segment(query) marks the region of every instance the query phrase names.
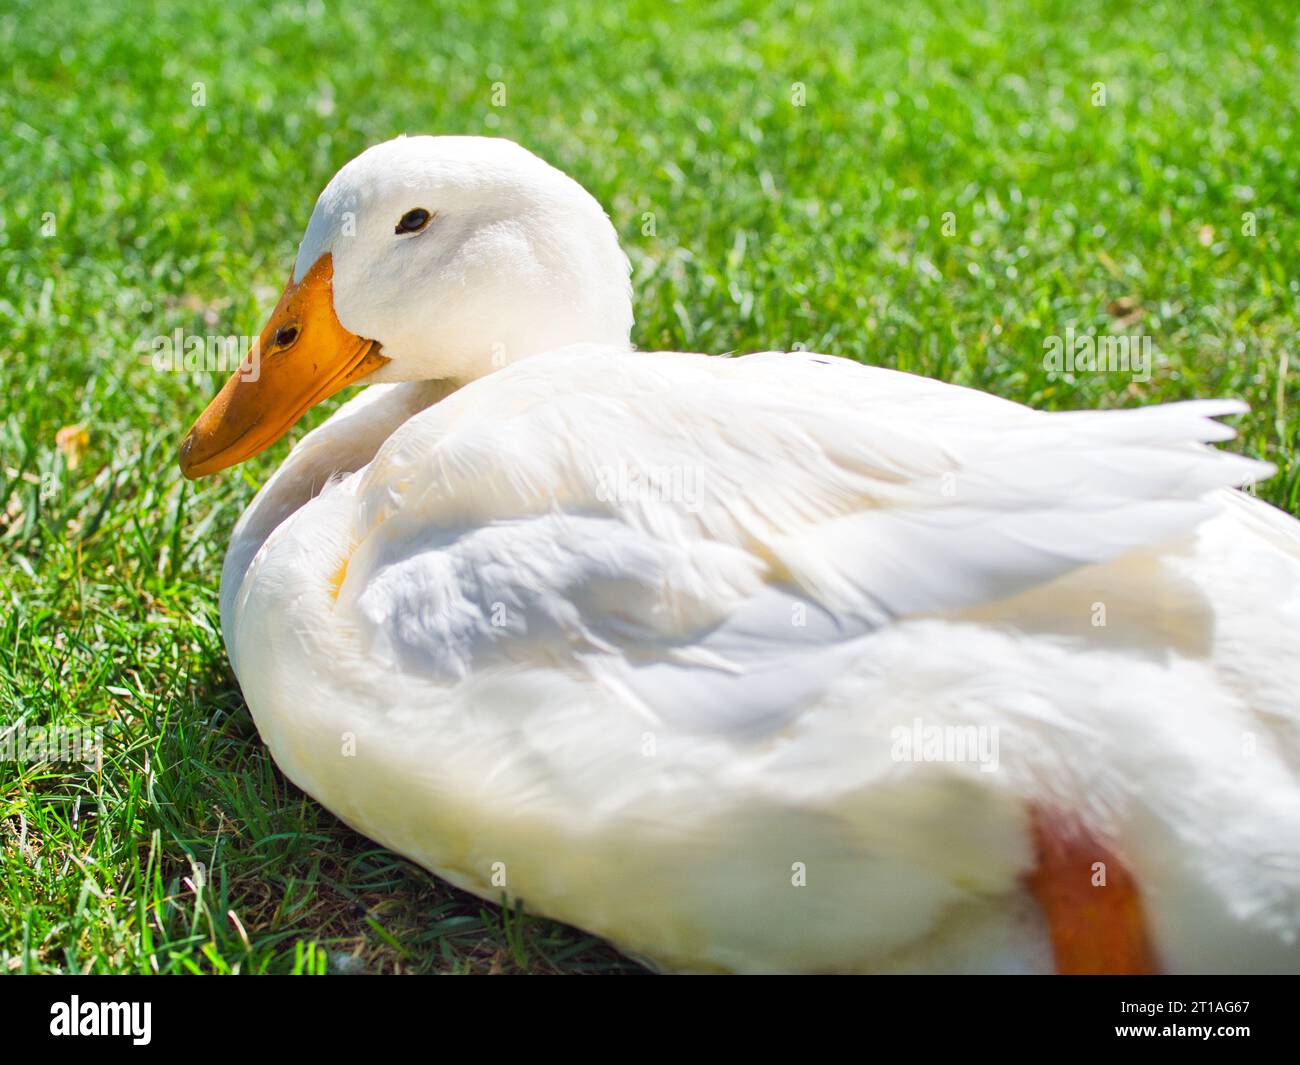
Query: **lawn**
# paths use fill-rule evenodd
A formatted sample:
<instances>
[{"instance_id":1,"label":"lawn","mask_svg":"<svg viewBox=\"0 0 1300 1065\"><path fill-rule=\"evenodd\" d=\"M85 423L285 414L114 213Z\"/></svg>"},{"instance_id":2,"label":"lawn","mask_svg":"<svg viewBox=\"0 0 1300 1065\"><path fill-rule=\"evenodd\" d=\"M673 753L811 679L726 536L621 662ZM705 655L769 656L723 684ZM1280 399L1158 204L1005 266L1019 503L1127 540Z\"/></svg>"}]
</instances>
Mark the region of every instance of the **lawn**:
<instances>
[{"instance_id":1,"label":"lawn","mask_svg":"<svg viewBox=\"0 0 1300 1065\"><path fill-rule=\"evenodd\" d=\"M1201 396L1240 396L1252 405L1235 446L1279 467L1259 494L1294 513L1300 510L1300 357L1293 353L1300 288L1297 9L1274 4L1012 2L849 3L544 4L248 2L155 5L5 0L0 9L0 188L0 726L103 730L96 761L0 761L0 972L637 971L591 937L517 911L484 906L349 830L280 776L260 742L225 659L216 611L219 569L233 520L286 452L284 443L236 471L190 485L175 467L176 445L222 378L154 370L148 344L156 335L256 333L282 286L316 194L338 167L366 146L404 131L496 134L516 139L581 180L609 210L635 266L638 346L723 353L799 346L936 376L1045 408L1122 407ZM1044 340L1067 332L1150 336L1150 374L1048 371Z\"/></svg>"}]
</instances>

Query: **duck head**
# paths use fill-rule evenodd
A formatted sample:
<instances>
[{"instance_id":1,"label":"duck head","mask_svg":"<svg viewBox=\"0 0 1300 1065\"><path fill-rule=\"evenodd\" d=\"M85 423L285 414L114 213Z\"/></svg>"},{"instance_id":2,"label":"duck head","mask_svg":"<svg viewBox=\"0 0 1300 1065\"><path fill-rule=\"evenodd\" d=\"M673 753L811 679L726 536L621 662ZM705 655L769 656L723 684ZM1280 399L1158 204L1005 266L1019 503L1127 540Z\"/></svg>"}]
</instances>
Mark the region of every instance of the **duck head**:
<instances>
[{"instance_id":1,"label":"duck head","mask_svg":"<svg viewBox=\"0 0 1300 1065\"><path fill-rule=\"evenodd\" d=\"M496 138L406 136L374 146L345 165L321 192L301 243L291 278L260 336L256 355L230 379L192 427L179 452L184 475L193 479L241 462L274 444L308 409L351 384L438 379L463 384L529 355L584 341L628 348L632 316L628 263L605 211L579 184L515 143Z\"/></svg>"}]
</instances>

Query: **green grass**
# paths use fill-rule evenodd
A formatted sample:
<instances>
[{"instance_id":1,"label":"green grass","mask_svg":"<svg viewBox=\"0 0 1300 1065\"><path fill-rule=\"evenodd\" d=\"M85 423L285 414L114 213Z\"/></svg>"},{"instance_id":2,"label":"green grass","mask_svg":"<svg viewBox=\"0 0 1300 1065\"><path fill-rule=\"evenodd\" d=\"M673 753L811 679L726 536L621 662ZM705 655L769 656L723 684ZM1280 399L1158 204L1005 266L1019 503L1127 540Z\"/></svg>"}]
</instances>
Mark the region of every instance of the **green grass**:
<instances>
[{"instance_id":1,"label":"green grass","mask_svg":"<svg viewBox=\"0 0 1300 1065\"><path fill-rule=\"evenodd\" d=\"M233 519L286 451L283 444L235 473L190 486L177 474L175 447L219 380L153 371L136 345L160 333L255 333L283 283L315 196L337 167L370 143L405 132L494 133L515 138L580 179L609 209L635 264L639 346L721 352L801 346L925 373L1051 409L1133 405L1198 396L1239 395L1252 405L1237 446L1280 467L1259 493L1293 512L1300 508L1298 357L1293 355L1300 273L1297 12L1280 4L1005 2L990 16L979 2L715 4L707 11L649 0L621 11L584 4L391 3L379 6L231 1L141 9L137 3L3 2L0 178L0 723L106 729L101 764L0 763L0 971L609 971L635 968L589 936L467 898L348 830L280 777L259 741L224 658L215 603L220 563ZM1053 379L1042 369L1043 337L1066 329L1149 333L1159 356L1149 382L1111 373ZM82 424L90 440L75 469L55 442L58 430ZM492 107L492 83L505 83L506 107Z\"/></svg>"}]
</instances>

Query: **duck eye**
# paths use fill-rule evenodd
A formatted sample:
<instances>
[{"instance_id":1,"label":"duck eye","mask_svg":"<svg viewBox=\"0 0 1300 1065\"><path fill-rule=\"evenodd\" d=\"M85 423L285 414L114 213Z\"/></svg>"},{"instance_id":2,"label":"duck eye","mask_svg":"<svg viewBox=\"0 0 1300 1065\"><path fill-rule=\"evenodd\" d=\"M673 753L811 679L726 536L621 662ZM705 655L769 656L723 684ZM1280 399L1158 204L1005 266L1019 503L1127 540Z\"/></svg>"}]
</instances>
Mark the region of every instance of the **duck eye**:
<instances>
[{"instance_id":1,"label":"duck eye","mask_svg":"<svg viewBox=\"0 0 1300 1065\"><path fill-rule=\"evenodd\" d=\"M277 331L274 337L274 343L277 348L286 348L292 345L298 337L300 332L299 327L295 324L286 324Z\"/></svg>"},{"instance_id":2,"label":"duck eye","mask_svg":"<svg viewBox=\"0 0 1300 1065\"><path fill-rule=\"evenodd\" d=\"M421 208L416 208L405 213L401 218L395 228L395 233L399 234L420 232L426 226L432 217L429 211Z\"/></svg>"}]
</instances>

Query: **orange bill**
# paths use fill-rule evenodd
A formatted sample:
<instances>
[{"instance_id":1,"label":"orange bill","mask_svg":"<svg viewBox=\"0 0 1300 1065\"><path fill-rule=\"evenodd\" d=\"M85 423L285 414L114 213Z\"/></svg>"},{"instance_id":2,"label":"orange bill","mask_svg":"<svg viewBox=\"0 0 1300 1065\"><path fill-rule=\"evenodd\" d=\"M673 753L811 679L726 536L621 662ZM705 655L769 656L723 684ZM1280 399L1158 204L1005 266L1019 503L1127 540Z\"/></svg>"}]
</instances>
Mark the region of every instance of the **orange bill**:
<instances>
[{"instance_id":1,"label":"orange bill","mask_svg":"<svg viewBox=\"0 0 1300 1065\"><path fill-rule=\"evenodd\" d=\"M1115 856L1071 820L1040 809L1033 812L1031 824L1038 865L1028 879L1028 886L1040 905L1049 926L1057 972L1064 974L1137 974L1158 972L1147 931L1136 881Z\"/></svg>"},{"instance_id":2,"label":"orange bill","mask_svg":"<svg viewBox=\"0 0 1300 1065\"><path fill-rule=\"evenodd\" d=\"M290 279L249 360L234 373L193 426L181 446L179 460L183 474L191 479L211 474L248 459L274 444L313 406L373 372L388 361L377 342L356 336L340 324L333 306L331 253L319 258L299 283Z\"/></svg>"}]
</instances>

